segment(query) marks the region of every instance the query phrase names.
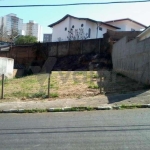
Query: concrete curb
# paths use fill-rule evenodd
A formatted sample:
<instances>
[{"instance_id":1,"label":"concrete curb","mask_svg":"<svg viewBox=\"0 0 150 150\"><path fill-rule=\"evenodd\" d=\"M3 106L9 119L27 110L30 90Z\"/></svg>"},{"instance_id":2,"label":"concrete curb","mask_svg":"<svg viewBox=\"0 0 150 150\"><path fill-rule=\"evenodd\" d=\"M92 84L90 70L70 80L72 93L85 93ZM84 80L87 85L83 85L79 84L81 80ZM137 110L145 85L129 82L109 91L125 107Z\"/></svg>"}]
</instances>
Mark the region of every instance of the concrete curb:
<instances>
[{"instance_id":1,"label":"concrete curb","mask_svg":"<svg viewBox=\"0 0 150 150\"><path fill-rule=\"evenodd\" d=\"M116 105L112 106L108 105L106 106L90 107L71 107L57 108L41 109L15 109L1 110L0 113L36 113L51 112L64 112L79 111L86 111L101 110L115 110L128 109L143 108L150 108L150 104L143 104L141 105L126 105L114 106Z\"/></svg>"}]
</instances>

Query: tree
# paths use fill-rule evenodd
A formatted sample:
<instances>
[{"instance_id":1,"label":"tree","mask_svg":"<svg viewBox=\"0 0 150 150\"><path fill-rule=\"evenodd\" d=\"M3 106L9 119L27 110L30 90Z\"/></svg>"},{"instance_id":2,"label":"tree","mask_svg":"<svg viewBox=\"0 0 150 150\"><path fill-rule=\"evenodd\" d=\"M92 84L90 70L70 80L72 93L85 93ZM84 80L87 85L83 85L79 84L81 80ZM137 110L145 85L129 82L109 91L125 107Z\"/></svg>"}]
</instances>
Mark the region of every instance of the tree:
<instances>
[{"instance_id":1,"label":"tree","mask_svg":"<svg viewBox=\"0 0 150 150\"><path fill-rule=\"evenodd\" d=\"M0 27L0 41L7 41L8 36L7 38L7 32L3 26L2 24Z\"/></svg>"},{"instance_id":2,"label":"tree","mask_svg":"<svg viewBox=\"0 0 150 150\"><path fill-rule=\"evenodd\" d=\"M12 43L14 43L16 39L19 35L19 31L16 29L12 28L11 30L7 32L8 38L9 40L8 41Z\"/></svg>"},{"instance_id":3,"label":"tree","mask_svg":"<svg viewBox=\"0 0 150 150\"><path fill-rule=\"evenodd\" d=\"M28 36L21 36L16 39L15 43L16 45L23 44L27 44L36 43L37 42L37 38L35 36L31 36L27 35Z\"/></svg>"},{"instance_id":4,"label":"tree","mask_svg":"<svg viewBox=\"0 0 150 150\"><path fill-rule=\"evenodd\" d=\"M0 27L0 41L9 42L14 43L15 38L19 36L19 31L13 28L11 30L7 31L6 32L6 28L2 25Z\"/></svg>"},{"instance_id":5,"label":"tree","mask_svg":"<svg viewBox=\"0 0 150 150\"><path fill-rule=\"evenodd\" d=\"M68 36L67 37L69 41L74 40L83 40L87 39L89 35L88 34L87 32L85 35L84 30L83 28L78 28L80 29L74 29L76 30L70 29L72 30L68 31Z\"/></svg>"}]
</instances>

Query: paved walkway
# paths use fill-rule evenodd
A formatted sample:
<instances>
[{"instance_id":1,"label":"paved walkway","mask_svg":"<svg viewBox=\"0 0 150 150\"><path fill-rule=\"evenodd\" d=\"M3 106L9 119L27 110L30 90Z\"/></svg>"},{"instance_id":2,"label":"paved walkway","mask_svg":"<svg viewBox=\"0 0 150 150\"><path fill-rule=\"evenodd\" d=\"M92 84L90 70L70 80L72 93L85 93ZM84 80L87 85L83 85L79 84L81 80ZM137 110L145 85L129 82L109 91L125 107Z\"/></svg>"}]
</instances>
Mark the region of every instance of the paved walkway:
<instances>
[{"instance_id":1,"label":"paved walkway","mask_svg":"<svg viewBox=\"0 0 150 150\"><path fill-rule=\"evenodd\" d=\"M54 108L73 107L95 107L109 105L119 105L142 104L150 104L150 90L146 90L148 91L140 91L132 93L124 94L106 95L101 95L93 97L86 97L78 99L59 99L53 100L49 99L39 100L19 100L11 102L7 101L0 102L0 110L17 109L39 109Z\"/></svg>"}]
</instances>

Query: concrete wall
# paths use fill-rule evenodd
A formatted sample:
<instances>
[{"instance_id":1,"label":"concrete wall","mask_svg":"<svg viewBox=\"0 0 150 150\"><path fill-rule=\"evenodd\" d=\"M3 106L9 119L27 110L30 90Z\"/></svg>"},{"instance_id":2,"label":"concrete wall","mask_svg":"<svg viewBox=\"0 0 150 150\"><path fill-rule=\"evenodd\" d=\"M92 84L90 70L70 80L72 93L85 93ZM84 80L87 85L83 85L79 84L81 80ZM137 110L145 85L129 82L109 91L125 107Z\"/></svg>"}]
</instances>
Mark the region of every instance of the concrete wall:
<instances>
[{"instance_id":1,"label":"concrete wall","mask_svg":"<svg viewBox=\"0 0 150 150\"><path fill-rule=\"evenodd\" d=\"M148 28L139 35L137 36L139 37L137 37L139 41L141 41L145 39L150 37L150 27Z\"/></svg>"},{"instance_id":2,"label":"concrete wall","mask_svg":"<svg viewBox=\"0 0 150 150\"><path fill-rule=\"evenodd\" d=\"M76 55L85 54L93 52L98 53L100 52L101 43L102 39L92 39L88 40L80 40L74 41L56 42L42 43L38 43L34 45L15 46L10 49L10 51L3 51L5 52L0 51L0 57L6 57L13 58L15 63L15 64L19 64L23 65L27 67L31 65L33 65L42 66L45 61L49 56L52 57L60 57L72 55ZM16 68L14 69L19 69L17 68Z\"/></svg>"},{"instance_id":3,"label":"concrete wall","mask_svg":"<svg viewBox=\"0 0 150 150\"><path fill-rule=\"evenodd\" d=\"M140 39L139 37L139 40L143 40L150 37L150 32L148 32L144 34L143 33L143 37L142 35Z\"/></svg>"},{"instance_id":4,"label":"concrete wall","mask_svg":"<svg viewBox=\"0 0 150 150\"><path fill-rule=\"evenodd\" d=\"M14 60L10 58L0 57L0 77L3 73L7 78L13 78L13 74Z\"/></svg>"},{"instance_id":5,"label":"concrete wall","mask_svg":"<svg viewBox=\"0 0 150 150\"><path fill-rule=\"evenodd\" d=\"M117 41L121 39L126 36L128 37L128 41L132 40L137 37L141 32L142 34L142 31L117 31L107 30L107 33L104 34L104 38L107 39L109 39L113 41Z\"/></svg>"},{"instance_id":6,"label":"concrete wall","mask_svg":"<svg viewBox=\"0 0 150 150\"><path fill-rule=\"evenodd\" d=\"M92 52L99 53L100 49L101 40L103 39L91 39L89 40L81 40L73 41L57 42L53 42L49 43L48 48L49 52L49 56L58 57L60 57L70 55L75 55L91 53Z\"/></svg>"},{"instance_id":7,"label":"concrete wall","mask_svg":"<svg viewBox=\"0 0 150 150\"><path fill-rule=\"evenodd\" d=\"M137 38L133 40L128 42L128 38L126 37L124 37L116 43L114 44L112 54L113 68L115 72L121 73L137 81L150 85L150 38L148 38L142 41L138 42Z\"/></svg>"},{"instance_id":8,"label":"concrete wall","mask_svg":"<svg viewBox=\"0 0 150 150\"><path fill-rule=\"evenodd\" d=\"M0 51L0 57L5 57L12 58L14 59L14 63L16 64L20 64L26 66L32 65L30 64L36 60L37 63L41 58L42 60L41 56L38 56L37 58L37 49L36 45L35 47L32 45L28 45L30 46L16 46L12 47L9 51Z\"/></svg>"}]
</instances>

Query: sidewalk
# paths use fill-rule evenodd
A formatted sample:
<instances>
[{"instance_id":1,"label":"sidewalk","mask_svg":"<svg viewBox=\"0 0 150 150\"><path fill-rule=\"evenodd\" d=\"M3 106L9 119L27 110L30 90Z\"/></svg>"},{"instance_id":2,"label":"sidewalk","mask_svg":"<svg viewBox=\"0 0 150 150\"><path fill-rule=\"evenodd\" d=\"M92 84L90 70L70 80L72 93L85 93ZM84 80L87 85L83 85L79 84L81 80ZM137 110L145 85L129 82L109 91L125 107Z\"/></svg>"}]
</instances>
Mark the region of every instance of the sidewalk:
<instances>
[{"instance_id":1,"label":"sidewalk","mask_svg":"<svg viewBox=\"0 0 150 150\"><path fill-rule=\"evenodd\" d=\"M5 110L13 110L18 109L16 110L22 109L26 110L39 109L61 108L68 107L102 107L106 106L106 107L110 106L129 105L146 104L150 104L150 90L146 90L148 91L140 91L132 93L124 94L106 95L100 95L93 97L86 97L78 99L77 98L71 99L59 99L53 100L49 99L37 100L19 100L11 102L0 102L0 111Z\"/></svg>"}]
</instances>

